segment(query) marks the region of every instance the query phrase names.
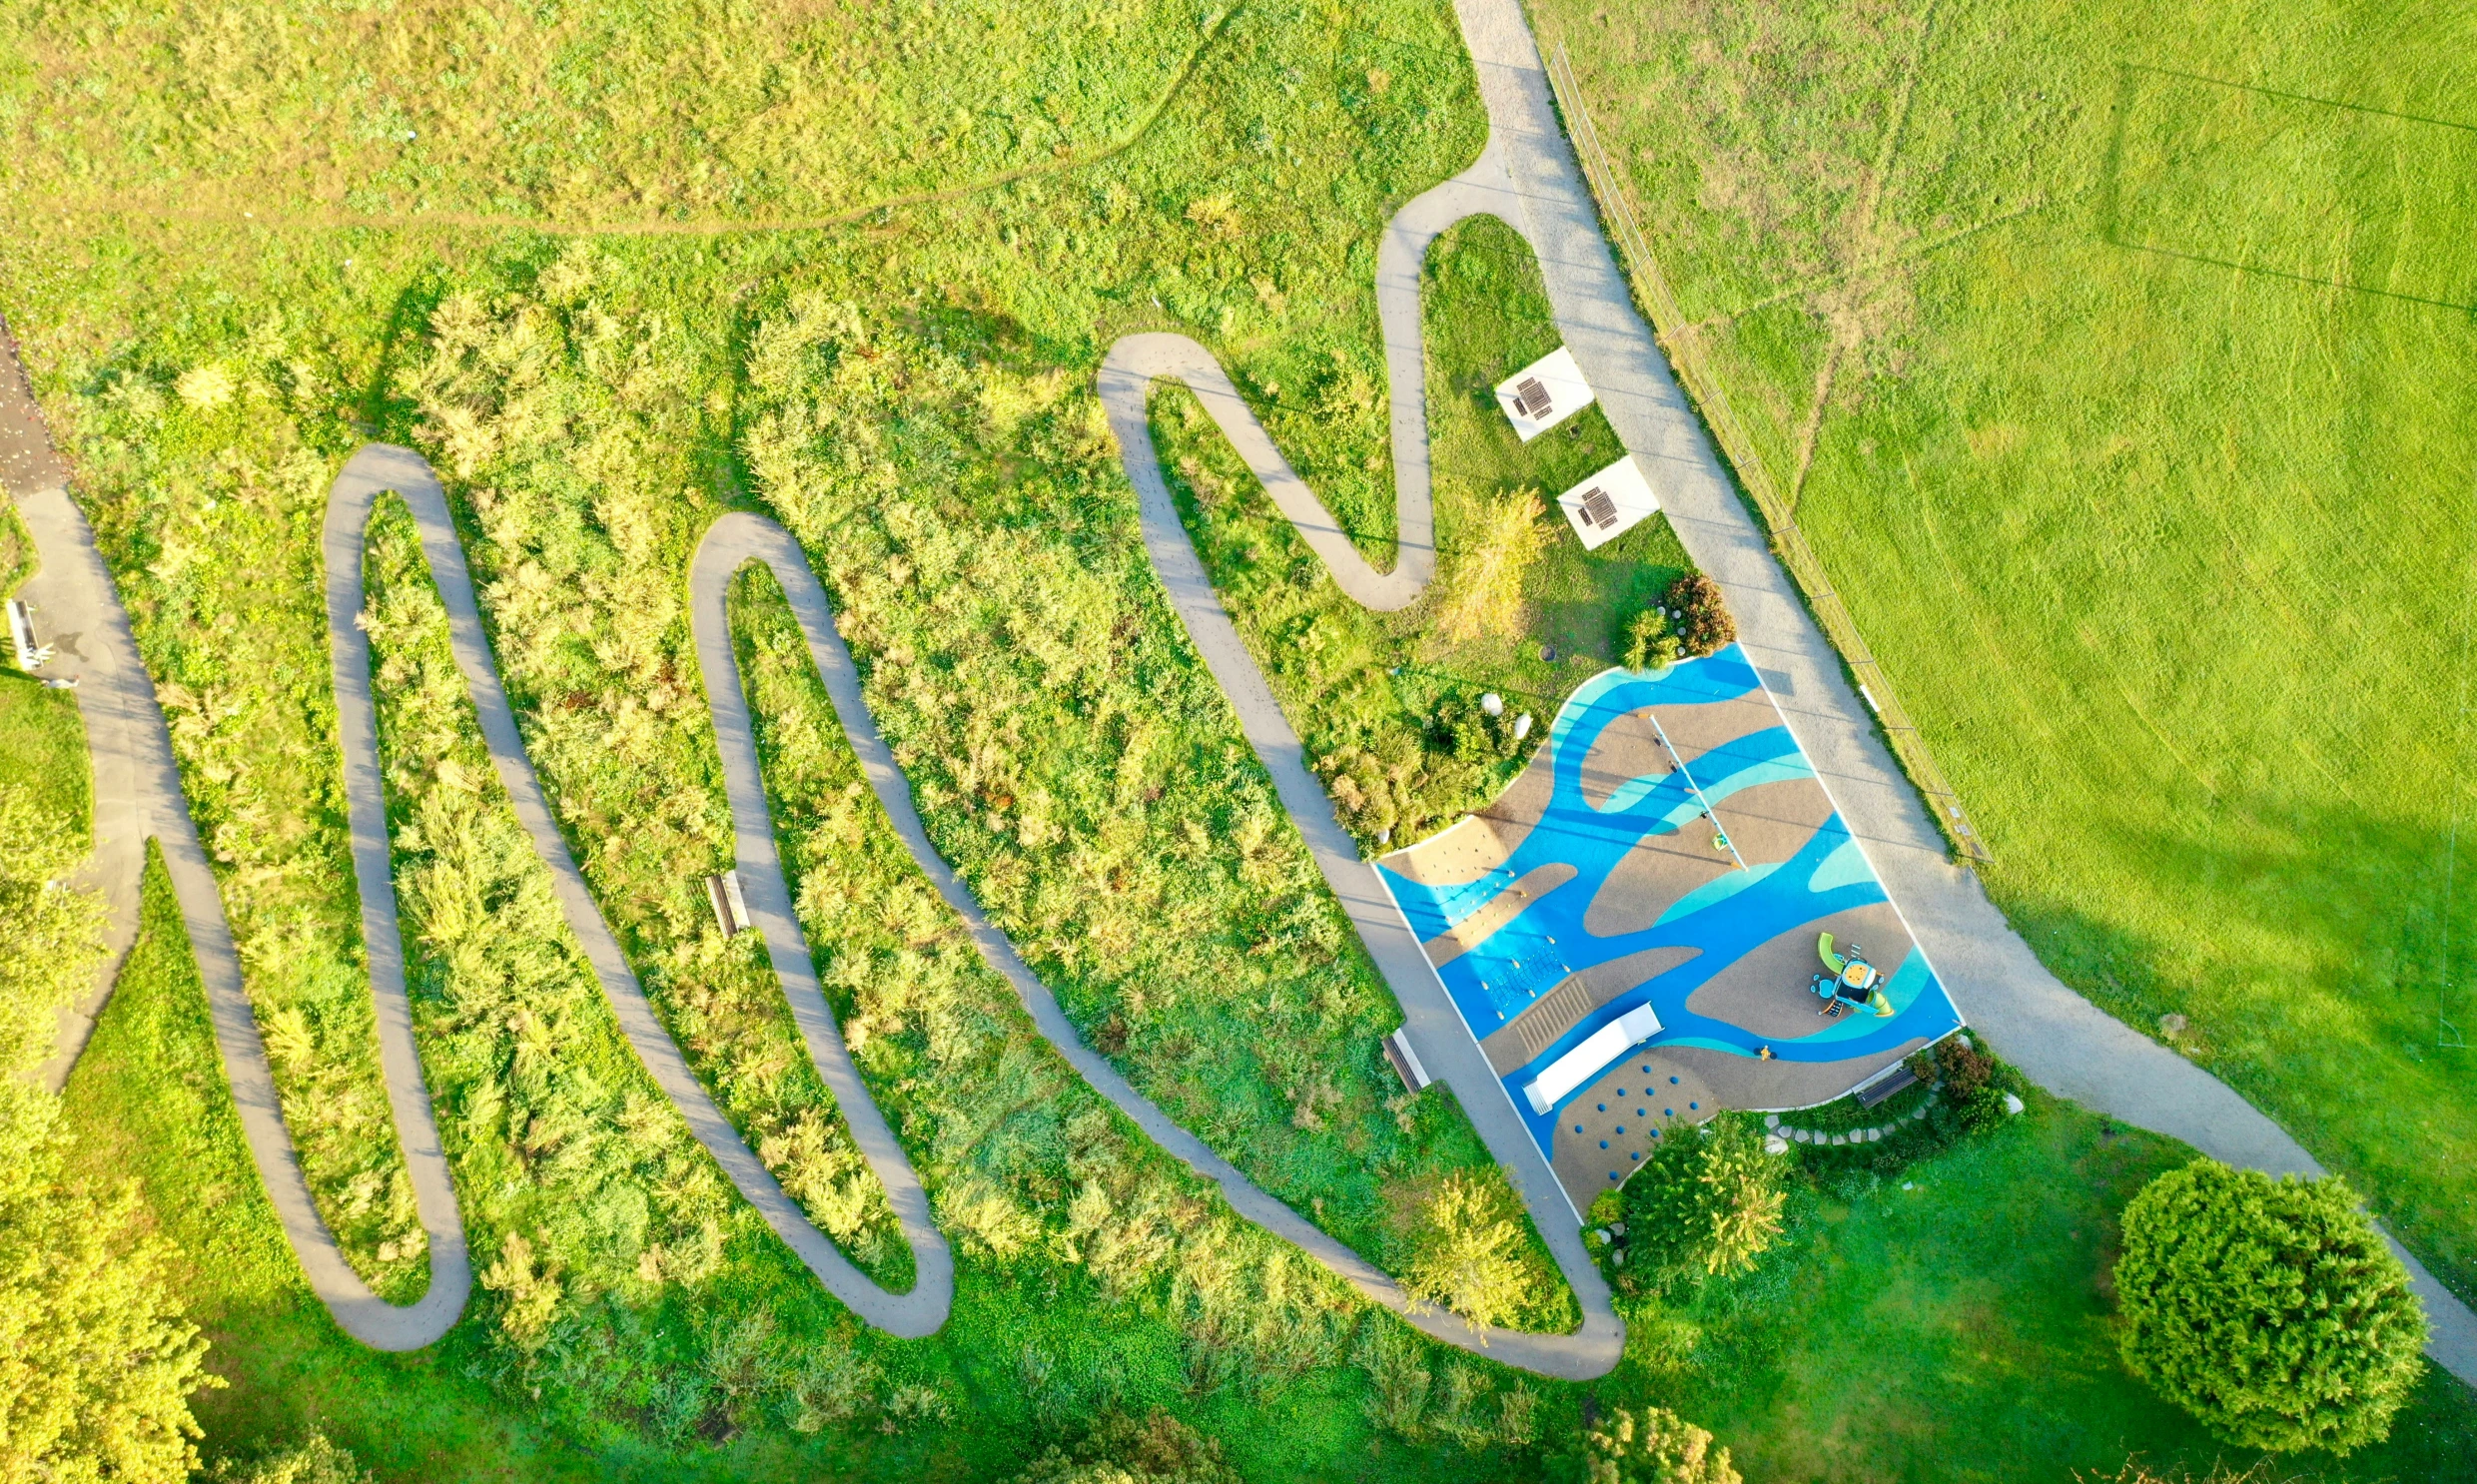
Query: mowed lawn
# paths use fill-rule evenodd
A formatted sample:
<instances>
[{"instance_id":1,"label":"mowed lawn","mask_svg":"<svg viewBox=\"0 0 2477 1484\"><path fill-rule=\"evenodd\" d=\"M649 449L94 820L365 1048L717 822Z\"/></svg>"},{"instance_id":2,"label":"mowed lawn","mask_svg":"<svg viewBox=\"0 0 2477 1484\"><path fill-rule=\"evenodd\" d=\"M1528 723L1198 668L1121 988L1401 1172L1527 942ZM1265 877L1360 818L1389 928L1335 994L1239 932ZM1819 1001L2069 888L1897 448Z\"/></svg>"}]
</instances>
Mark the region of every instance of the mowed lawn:
<instances>
[{"instance_id":1,"label":"mowed lawn","mask_svg":"<svg viewBox=\"0 0 2477 1484\"><path fill-rule=\"evenodd\" d=\"M1793 1188L1784 1239L1751 1275L1714 1282L1689 1300L1633 1319L1626 1361L1604 1389L1653 1397L1714 1429L1747 1479L1765 1484L2066 1484L2077 1472L2111 1478L2130 1455L2171 1477L2255 1464L2257 1456L2224 1445L2128 1375L2118 1357L2111 1281L2122 1204L2152 1176L2188 1161L2190 1150L2041 1097L2026 1115L1889 1177L1855 1171ZM2427 1481L2468 1477L2477 1467L2477 1431L2463 1386L2431 1368L2386 1442L2343 1459L2307 1453L2268 1467L2267 1478L2324 1481Z\"/></svg>"},{"instance_id":2,"label":"mowed lawn","mask_svg":"<svg viewBox=\"0 0 2477 1484\"><path fill-rule=\"evenodd\" d=\"M2057 972L2141 1031L2188 1016L2187 1048L2341 1171L2460 1292L2477 1289L2477 893L2468 877L2470 625L2477 622L2477 334L2475 13L2442 7L2051 5L2002 0L1842 9L1767 2L1716 9L1643 0L1543 0L1542 44L1566 43L1602 134L1693 327L1677 339L1722 383L1999 858L1987 886Z\"/></svg>"}]
</instances>

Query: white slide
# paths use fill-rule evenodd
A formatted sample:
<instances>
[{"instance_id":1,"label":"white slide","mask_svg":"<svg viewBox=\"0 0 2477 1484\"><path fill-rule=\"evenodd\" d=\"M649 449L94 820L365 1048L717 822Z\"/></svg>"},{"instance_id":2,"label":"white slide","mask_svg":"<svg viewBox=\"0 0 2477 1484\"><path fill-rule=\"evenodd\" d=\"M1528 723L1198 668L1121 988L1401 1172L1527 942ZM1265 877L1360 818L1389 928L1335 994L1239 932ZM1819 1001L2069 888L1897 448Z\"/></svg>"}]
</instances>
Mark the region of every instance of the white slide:
<instances>
[{"instance_id":1,"label":"white slide","mask_svg":"<svg viewBox=\"0 0 2477 1484\"><path fill-rule=\"evenodd\" d=\"M1533 1113L1548 1113L1562 1098L1595 1079L1603 1070L1633 1048L1660 1032L1662 1026L1652 1008L1645 1004L1591 1035L1545 1069L1538 1079L1524 1089Z\"/></svg>"}]
</instances>

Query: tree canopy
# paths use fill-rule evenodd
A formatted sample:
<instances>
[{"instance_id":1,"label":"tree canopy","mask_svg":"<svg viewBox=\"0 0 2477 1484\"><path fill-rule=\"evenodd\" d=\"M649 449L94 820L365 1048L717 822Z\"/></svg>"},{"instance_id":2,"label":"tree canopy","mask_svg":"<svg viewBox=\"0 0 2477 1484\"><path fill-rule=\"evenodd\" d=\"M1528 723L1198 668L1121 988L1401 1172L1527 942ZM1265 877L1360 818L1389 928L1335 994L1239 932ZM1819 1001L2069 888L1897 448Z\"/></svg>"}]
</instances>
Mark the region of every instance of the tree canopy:
<instances>
[{"instance_id":1,"label":"tree canopy","mask_svg":"<svg viewBox=\"0 0 2477 1484\"><path fill-rule=\"evenodd\" d=\"M2278 1451L2318 1448L2341 1454L2387 1437L2393 1416L2418 1381L2427 1323L2405 1271L2341 1179L2279 1179L2203 1159L2155 1178L2126 1208L2115 1278L2122 1313L2121 1350L2130 1370L2233 1444Z\"/></svg>"},{"instance_id":2,"label":"tree canopy","mask_svg":"<svg viewBox=\"0 0 2477 1484\"><path fill-rule=\"evenodd\" d=\"M56 1011L90 982L100 956L101 901L67 884L81 853L66 824L39 808L21 784L0 785L0 1478L56 1481L183 1481L197 1462L187 1396L201 1385L204 1344L162 1281L166 1247L132 1232L133 1190L95 1192L63 1185L58 1100L30 1079L52 1050Z\"/></svg>"},{"instance_id":3,"label":"tree canopy","mask_svg":"<svg viewBox=\"0 0 2477 1484\"><path fill-rule=\"evenodd\" d=\"M1458 1171L1446 1177L1428 1208L1416 1247L1401 1279L1403 1290L1413 1298L1447 1307L1475 1328L1511 1324L1534 1299L1535 1275L1524 1261L1519 1207L1500 1170L1480 1172Z\"/></svg>"},{"instance_id":4,"label":"tree canopy","mask_svg":"<svg viewBox=\"0 0 2477 1484\"><path fill-rule=\"evenodd\" d=\"M1716 1275L1750 1270L1782 1228L1785 1196L1780 1162L1764 1152L1754 1132L1735 1119L1706 1124L1703 1134L1682 1133L1661 1140L1649 1163L1626 1187L1625 1206L1632 1249L1661 1273Z\"/></svg>"}]
</instances>

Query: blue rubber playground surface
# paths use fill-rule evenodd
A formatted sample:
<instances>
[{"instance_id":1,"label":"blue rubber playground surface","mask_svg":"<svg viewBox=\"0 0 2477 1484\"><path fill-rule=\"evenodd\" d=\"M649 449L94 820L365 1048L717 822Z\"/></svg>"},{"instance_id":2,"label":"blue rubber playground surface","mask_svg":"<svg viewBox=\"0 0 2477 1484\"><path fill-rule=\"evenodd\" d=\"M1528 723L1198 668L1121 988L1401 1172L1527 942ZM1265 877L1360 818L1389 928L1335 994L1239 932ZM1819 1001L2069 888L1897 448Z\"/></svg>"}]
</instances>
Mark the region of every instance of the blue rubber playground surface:
<instances>
[{"instance_id":1,"label":"blue rubber playground surface","mask_svg":"<svg viewBox=\"0 0 2477 1484\"><path fill-rule=\"evenodd\" d=\"M1378 872L1514 1105L1580 1204L1637 1165L1660 1136L1725 1107L1787 1109L1835 1099L1963 1022L1739 647L1653 673L1603 671L1564 703L1527 770L1490 809L1378 863ZM1814 988L1818 933L1837 930L1843 948L1857 939L1884 977L1881 1000L1828 1017Z\"/></svg>"}]
</instances>

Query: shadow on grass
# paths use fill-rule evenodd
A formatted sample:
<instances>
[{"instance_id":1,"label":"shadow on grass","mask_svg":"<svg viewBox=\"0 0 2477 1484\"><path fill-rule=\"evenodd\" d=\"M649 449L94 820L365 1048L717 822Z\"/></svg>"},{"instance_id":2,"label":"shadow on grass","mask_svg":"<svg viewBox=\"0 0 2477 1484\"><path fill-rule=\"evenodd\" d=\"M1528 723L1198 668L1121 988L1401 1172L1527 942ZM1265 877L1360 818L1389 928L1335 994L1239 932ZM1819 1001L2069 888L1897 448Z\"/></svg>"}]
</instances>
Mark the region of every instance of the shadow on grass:
<instances>
[{"instance_id":1,"label":"shadow on grass","mask_svg":"<svg viewBox=\"0 0 2477 1484\"><path fill-rule=\"evenodd\" d=\"M2477 1050L2454 1047L2477 1020L2477 850L2453 849L2447 831L2374 818L2348 805L2297 807L2232 796L2216 800L2208 826L2173 838L2145 835L2122 847L2129 858L2175 858L2176 896L2129 903L2107 916L1991 873L1987 885L2009 918L2058 977L2135 1030L2172 1046L2259 1106L2327 1165L2346 1173L2387 1223L2464 1299L2477 1293L2477 1172L2433 1155L2477 1135ZM2170 1036L2168 1016L2184 1016L2185 1029Z\"/></svg>"}]
</instances>

